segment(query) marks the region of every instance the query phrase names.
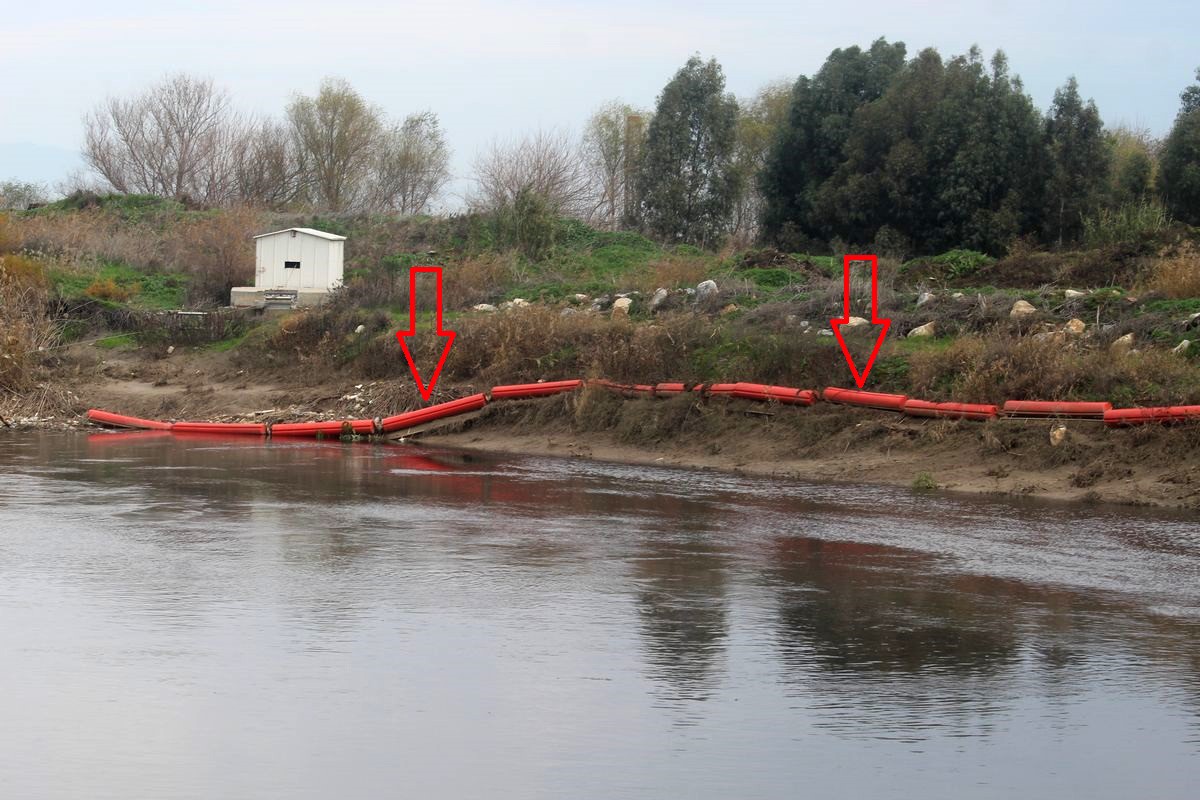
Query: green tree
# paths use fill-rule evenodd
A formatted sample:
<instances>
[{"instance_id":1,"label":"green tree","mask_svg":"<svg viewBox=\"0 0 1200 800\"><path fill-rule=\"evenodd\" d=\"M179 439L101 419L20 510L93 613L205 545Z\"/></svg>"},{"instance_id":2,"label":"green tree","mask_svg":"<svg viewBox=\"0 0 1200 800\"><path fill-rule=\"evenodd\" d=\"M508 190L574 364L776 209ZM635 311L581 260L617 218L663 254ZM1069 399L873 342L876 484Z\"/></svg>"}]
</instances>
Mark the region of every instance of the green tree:
<instances>
[{"instance_id":1,"label":"green tree","mask_svg":"<svg viewBox=\"0 0 1200 800\"><path fill-rule=\"evenodd\" d=\"M1160 165L1158 185L1168 208L1175 218L1193 225L1200 225L1200 108L1179 115L1164 143Z\"/></svg>"},{"instance_id":2,"label":"green tree","mask_svg":"<svg viewBox=\"0 0 1200 800\"><path fill-rule=\"evenodd\" d=\"M1197 82L1185 88L1181 94L1181 107L1179 113L1179 117L1200 109L1200 67L1197 67L1195 74Z\"/></svg>"},{"instance_id":3,"label":"green tree","mask_svg":"<svg viewBox=\"0 0 1200 800\"><path fill-rule=\"evenodd\" d=\"M1110 205L1115 206L1142 201L1148 198L1154 186L1155 160L1155 144L1148 131L1119 125L1106 135L1111 166L1109 196Z\"/></svg>"},{"instance_id":4,"label":"green tree","mask_svg":"<svg viewBox=\"0 0 1200 800\"><path fill-rule=\"evenodd\" d=\"M844 150L854 113L861 107L879 98L905 64L905 45L900 42L890 44L881 37L866 52L857 46L833 51L815 76L800 76L793 86L787 116L775 136L760 177L760 188L764 204L762 220L763 234L768 238L779 239L790 231L806 237L829 238L830 229L826 221L814 215L813 204L820 186L830 178L844 159Z\"/></svg>"},{"instance_id":5,"label":"green tree","mask_svg":"<svg viewBox=\"0 0 1200 800\"><path fill-rule=\"evenodd\" d=\"M1110 154L1105 142L1102 119L1094 102L1089 100L1085 103L1080 96L1076 79L1071 77L1064 86L1057 90L1046 122L1046 140L1051 154L1051 170L1048 185L1046 223L1048 237L1057 241L1060 246L1067 240L1074 240L1082 229L1083 217L1101 205L1104 189L1109 180Z\"/></svg>"},{"instance_id":6,"label":"green tree","mask_svg":"<svg viewBox=\"0 0 1200 800\"><path fill-rule=\"evenodd\" d=\"M1189 86L1181 94L1181 107L1172 129L1163 145L1158 180L1158 187L1170 211L1176 218L1194 225L1200 225L1200 68L1196 70L1197 83Z\"/></svg>"},{"instance_id":7,"label":"green tree","mask_svg":"<svg viewBox=\"0 0 1200 800\"><path fill-rule=\"evenodd\" d=\"M830 235L863 244L879 241L906 242L919 253L964 246L992 252L1002 250L1012 237L1035 227L1042 204L1042 187L1046 161L1040 117L1018 79L1009 76L1005 55L997 52L987 70L978 49L945 62L934 49L924 50L901 70L879 98L862 106L854 115L843 149L843 161L812 197L812 216Z\"/></svg>"},{"instance_id":8,"label":"green tree","mask_svg":"<svg viewBox=\"0 0 1200 800\"><path fill-rule=\"evenodd\" d=\"M732 210L738 195L739 175L734 163L738 116L737 100L725 92L725 79L721 68L715 59L705 62L694 55L664 88L658 100L655 114L648 127L637 174L636 187L643 223L651 233L666 240L708 246L718 243L729 230Z\"/></svg>"}]
</instances>

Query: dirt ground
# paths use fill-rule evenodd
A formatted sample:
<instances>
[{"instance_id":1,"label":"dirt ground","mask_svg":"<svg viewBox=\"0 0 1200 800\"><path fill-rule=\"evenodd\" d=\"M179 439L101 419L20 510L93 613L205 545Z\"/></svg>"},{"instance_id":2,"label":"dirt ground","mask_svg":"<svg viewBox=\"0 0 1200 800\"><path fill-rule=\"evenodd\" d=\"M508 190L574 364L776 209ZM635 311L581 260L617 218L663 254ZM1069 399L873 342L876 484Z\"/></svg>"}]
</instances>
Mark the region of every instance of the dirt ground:
<instances>
[{"instance_id":1,"label":"dirt ground","mask_svg":"<svg viewBox=\"0 0 1200 800\"><path fill-rule=\"evenodd\" d=\"M928 489L1029 496L1074 501L1200 508L1200 425L1110 430L1097 421L999 420L986 423L908 419L894 414L820 404L811 408L768 406L736 400L624 400L599 389L554 398L491 405L479 419L422 434L426 442L489 450L713 469L826 481L888 484ZM282 421L384 416L421 405L411 381L364 381L299 365L279 370L248 369L228 354L188 349L151 357L137 350L104 350L77 344L60 354L53 370L54 392L47 388L38 404L11 405L0 412L11 427L85 428L84 412L90 407L161 419ZM488 388L475 386L440 387L434 402ZM1061 423L1068 428L1065 441L1051 445L1049 432Z\"/></svg>"}]
</instances>

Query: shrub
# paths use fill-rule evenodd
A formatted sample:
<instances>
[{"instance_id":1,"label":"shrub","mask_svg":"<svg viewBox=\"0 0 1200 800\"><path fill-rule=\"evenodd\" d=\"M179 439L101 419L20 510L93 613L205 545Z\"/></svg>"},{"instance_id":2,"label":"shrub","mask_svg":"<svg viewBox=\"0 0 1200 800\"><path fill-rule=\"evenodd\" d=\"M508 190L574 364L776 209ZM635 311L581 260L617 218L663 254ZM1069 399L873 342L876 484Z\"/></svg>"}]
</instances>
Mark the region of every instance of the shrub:
<instances>
[{"instance_id":1,"label":"shrub","mask_svg":"<svg viewBox=\"0 0 1200 800\"><path fill-rule=\"evenodd\" d=\"M140 291L140 285L123 286L119 285L111 278L97 278L84 290L84 294L94 299L119 303L124 303Z\"/></svg>"},{"instance_id":2,"label":"shrub","mask_svg":"<svg viewBox=\"0 0 1200 800\"><path fill-rule=\"evenodd\" d=\"M1171 224L1171 218L1163 204L1153 200L1142 200L1134 202L1125 203L1116 208L1103 208L1094 215L1085 216L1083 220L1084 240L1089 248L1121 243L1137 241L1167 229Z\"/></svg>"}]
</instances>

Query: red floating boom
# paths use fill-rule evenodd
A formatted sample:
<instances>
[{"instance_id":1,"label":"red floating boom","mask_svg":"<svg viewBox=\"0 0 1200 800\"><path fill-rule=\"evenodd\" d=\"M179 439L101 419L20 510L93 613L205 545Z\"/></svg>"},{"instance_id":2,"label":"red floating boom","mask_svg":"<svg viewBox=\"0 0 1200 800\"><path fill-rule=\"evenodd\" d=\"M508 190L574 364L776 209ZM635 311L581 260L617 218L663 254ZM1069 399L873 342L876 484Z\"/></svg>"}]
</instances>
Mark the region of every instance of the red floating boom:
<instances>
[{"instance_id":1,"label":"red floating boom","mask_svg":"<svg viewBox=\"0 0 1200 800\"><path fill-rule=\"evenodd\" d=\"M440 419L471 412L481 409L487 404L487 397L481 393L447 402L382 419L382 433L390 433L420 425Z\"/></svg>"},{"instance_id":2,"label":"red floating boom","mask_svg":"<svg viewBox=\"0 0 1200 800\"><path fill-rule=\"evenodd\" d=\"M1107 402L1071 402L1008 400L1003 405L1004 416L1020 418L1048 418L1061 417L1095 419L1104 419L1106 411L1112 411L1112 404Z\"/></svg>"},{"instance_id":3,"label":"red floating boom","mask_svg":"<svg viewBox=\"0 0 1200 800\"><path fill-rule=\"evenodd\" d=\"M737 383L733 391L733 396L744 399L760 401L771 401L793 405L811 406L815 401L815 393L810 390L805 390L787 387L747 383Z\"/></svg>"},{"instance_id":4,"label":"red floating boom","mask_svg":"<svg viewBox=\"0 0 1200 800\"><path fill-rule=\"evenodd\" d=\"M355 435L369 435L375 433L375 421L370 419L317 422L295 423L278 423L271 426L271 436L339 436L348 432Z\"/></svg>"},{"instance_id":5,"label":"red floating boom","mask_svg":"<svg viewBox=\"0 0 1200 800\"><path fill-rule=\"evenodd\" d=\"M91 409L86 412L87 419L92 422L111 427L126 428L144 430L160 430L169 431L172 427L171 423L160 421L143 419L114 413L98 409Z\"/></svg>"},{"instance_id":6,"label":"red floating boom","mask_svg":"<svg viewBox=\"0 0 1200 800\"><path fill-rule=\"evenodd\" d=\"M170 425L171 432L184 433L206 433L267 436L267 428L266 424L247 423L180 422L179 422Z\"/></svg>"},{"instance_id":7,"label":"red floating boom","mask_svg":"<svg viewBox=\"0 0 1200 800\"><path fill-rule=\"evenodd\" d=\"M822 392L822 398L829 402L852 405L891 411L901 411L904 404L909 398L903 395L869 392L832 387L827 387Z\"/></svg>"},{"instance_id":8,"label":"red floating boom","mask_svg":"<svg viewBox=\"0 0 1200 800\"><path fill-rule=\"evenodd\" d=\"M1158 423L1163 424L1176 424L1194 420L1200 420L1200 405L1190 405L1188 406L1154 407L1119 409L1110 409L1104 412L1103 418L1107 427L1119 427Z\"/></svg>"},{"instance_id":9,"label":"red floating boom","mask_svg":"<svg viewBox=\"0 0 1200 800\"><path fill-rule=\"evenodd\" d=\"M528 384L496 386L491 389L491 399L517 399L541 397L566 392L574 391L582 386L583 381L576 379L559 381Z\"/></svg>"},{"instance_id":10,"label":"red floating boom","mask_svg":"<svg viewBox=\"0 0 1200 800\"><path fill-rule=\"evenodd\" d=\"M938 403L915 399L907 399L903 405L902 410L907 416L934 418L981 420L995 419L999 413L996 405L984 404L970 404L950 402Z\"/></svg>"}]
</instances>

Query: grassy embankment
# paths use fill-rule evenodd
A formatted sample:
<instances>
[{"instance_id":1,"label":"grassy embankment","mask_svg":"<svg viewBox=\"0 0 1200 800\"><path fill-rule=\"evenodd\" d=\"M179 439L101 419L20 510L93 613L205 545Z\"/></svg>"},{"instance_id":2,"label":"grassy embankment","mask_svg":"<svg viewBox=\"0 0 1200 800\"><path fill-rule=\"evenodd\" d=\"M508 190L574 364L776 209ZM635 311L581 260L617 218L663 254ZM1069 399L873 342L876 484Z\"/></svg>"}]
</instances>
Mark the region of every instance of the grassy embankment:
<instances>
[{"instance_id":1,"label":"grassy embankment","mask_svg":"<svg viewBox=\"0 0 1200 800\"><path fill-rule=\"evenodd\" d=\"M460 333L443 375L444 388L592 375L639 382L743 380L798 386L847 385L850 377L834 339L819 333L842 308L839 258L763 250L710 254L688 247L664 248L634 233L595 231L575 221L559 221L534 258L507 244L502 231L488 218L325 218L222 211L190 211L170 202L128 197L103 200L91 207L70 200L0 222L0 252L4 252L8 303L32 321L25 332L9 332L5 346L10 367L0 390L14 395L53 375L55 344L98 339L103 347L140 348L153 357L171 345L213 349L241 366L300 380L315 369L350 380L404 378L408 373L391 334L407 317L407 266L433 262L445 266L448 324ZM1159 227L1096 240L1092 248L1051 254L1018 247L998 260L967 251L881 262L881 314L894 320L868 387L937 399L995 402L1008 398L1107 399L1120 405L1200 402L1200 346L1172 353L1182 339L1200 336L1185 326L1189 315L1200 311L1200 248L1195 230ZM221 324L190 332L169 326L155 310L217 307L231 287L252 282L252 233L300 223L348 235L347 286L328 308L277 318L230 317ZM637 291L629 317L589 310L595 297ZM683 291L706 279L716 280L721 293L699 306ZM529 308L491 313L470 311L478 303L500 304L518 297L532 302ZM649 297L661 286L672 293L658 310L649 309ZM908 330L933 321L934 337L904 338ZM1033 304L1034 313L1017 319L1009 315L1017 299ZM856 281L856 313L865 314L865 287ZM1063 332L1071 318L1085 323L1083 334ZM864 352L870 347L865 335L851 345ZM1132 332L1132 347L1118 342Z\"/></svg>"}]
</instances>

